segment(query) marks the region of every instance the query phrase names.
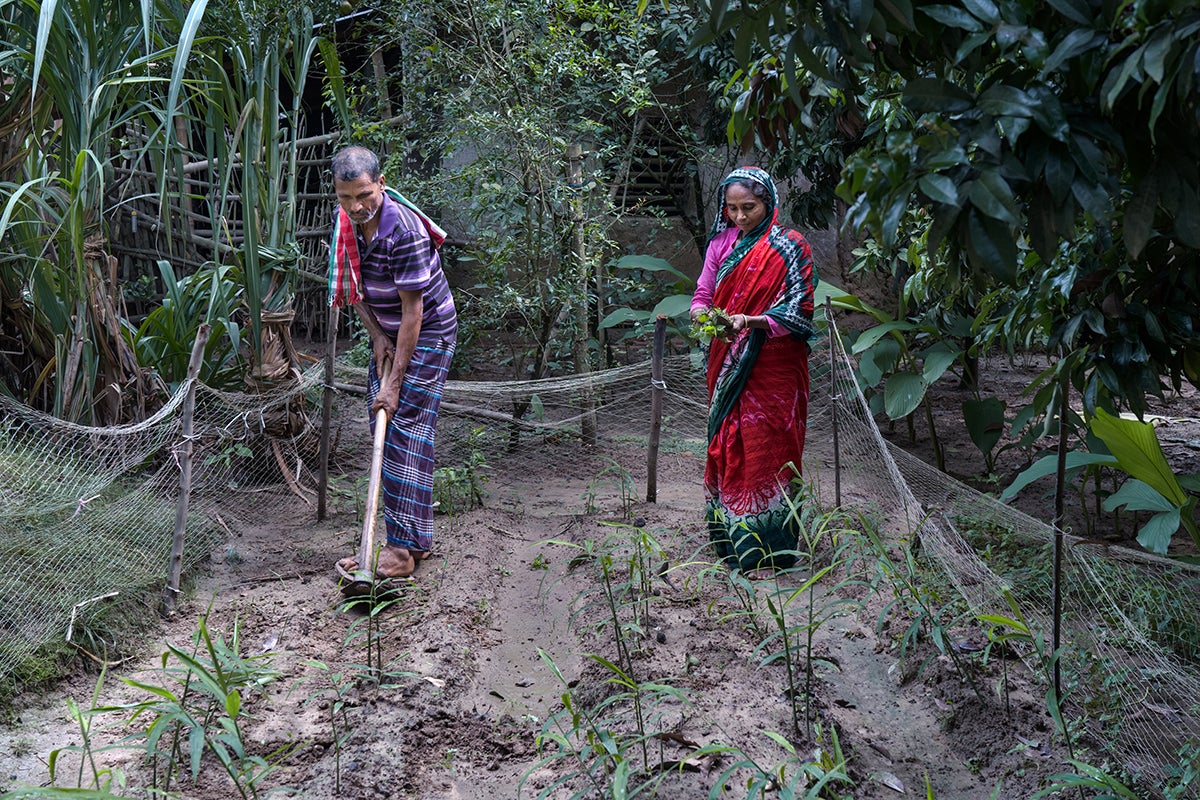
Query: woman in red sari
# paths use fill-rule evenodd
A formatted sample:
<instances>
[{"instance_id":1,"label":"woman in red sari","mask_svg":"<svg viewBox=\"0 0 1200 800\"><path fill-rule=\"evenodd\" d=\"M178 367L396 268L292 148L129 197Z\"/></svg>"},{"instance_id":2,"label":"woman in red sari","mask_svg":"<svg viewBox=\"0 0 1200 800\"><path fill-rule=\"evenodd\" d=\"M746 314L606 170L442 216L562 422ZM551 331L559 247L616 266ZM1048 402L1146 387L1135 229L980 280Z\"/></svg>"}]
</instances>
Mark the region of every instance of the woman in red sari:
<instances>
[{"instance_id":1,"label":"woman in red sari","mask_svg":"<svg viewBox=\"0 0 1200 800\"><path fill-rule=\"evenodd\" d=\"M795 558L799 520L794 510L798 502L798 484L806 429L809 388L808 359L816 278L809 244L799 232L778 225L778 198L773 180L760 168L735 169L721 185L721 206L711 231L703 269L692 304L692 316L708 308L722 309L733 326L729 337L713 339L708 352L707 382L710 405L705 479L706 515L710 535L718 554L728 565L758 576L760 570L790 567Z\"/></svg>"}]
</instances>

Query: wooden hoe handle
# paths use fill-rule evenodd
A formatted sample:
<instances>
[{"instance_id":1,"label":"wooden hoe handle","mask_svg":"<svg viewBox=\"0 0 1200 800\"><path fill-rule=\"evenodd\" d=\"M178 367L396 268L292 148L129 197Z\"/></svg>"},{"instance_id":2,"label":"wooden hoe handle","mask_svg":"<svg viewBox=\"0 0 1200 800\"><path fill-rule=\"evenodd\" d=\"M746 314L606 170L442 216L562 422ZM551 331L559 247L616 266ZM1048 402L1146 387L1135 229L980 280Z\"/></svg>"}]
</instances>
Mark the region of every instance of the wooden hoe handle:
<instances>
[{"instance_id":1,"label":"wooden hoe handle","mask_svg":"<svg viewBox=\"0 0 1200 800\"><path fill-rule=\"evenodd\" d=\"M381 408L376 413L374 438L364 523L357 560L358 566L356 579L373 582L377 556L374 546L374 530L381 485L382 464L386 440L389 417L387 410ZM381 384L387 380L387 371L381 378Z\"/></svg>"}]
</instances>

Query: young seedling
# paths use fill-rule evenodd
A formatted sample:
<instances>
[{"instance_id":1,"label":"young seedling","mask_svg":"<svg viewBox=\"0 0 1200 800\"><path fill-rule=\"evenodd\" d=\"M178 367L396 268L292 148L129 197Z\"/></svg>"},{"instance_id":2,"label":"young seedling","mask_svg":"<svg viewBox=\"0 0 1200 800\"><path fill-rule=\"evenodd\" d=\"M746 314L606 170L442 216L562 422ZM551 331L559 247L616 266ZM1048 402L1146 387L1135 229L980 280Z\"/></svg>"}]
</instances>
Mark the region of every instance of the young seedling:
<instances>
[{"instance_id":1,"label":"young seedling","mask_svg":"<svg viewBox=\"0 0 1200 800\"><path fill-rule=\"evenodd\" d=\"M706 347L714 339L724 340L729 338L733 331L733 323L730 315L722 309L714 307L698 313L689 330L690 337Z\"/></svg>"},{"instance_id":2,"label":"young seedling","mask_svg":"<svg viewBox=\"0 0 1200 800\"><path fill-rule=\"evenodd\" d=\"M949 657L958 673L970 686L981 702L985 699L972 670L964 662L948 631L949 624L943 621L942 614L929 590L924 584L913 546L903 546L899 558L894 557L890 548L876 528L863 519L863 529L876 562L879 576L892 591L893 599L884 606L877 619L877 628L881 633L889 615L898 608L903 608L911 617L911 621L899 640L901 662L907 657L908 650L917 644L922 634L928 636L938 652ZM918 674L928 660L917 667Z\"/></svg>"},{"instance_id":3,"label":"young seedling","mask_svg":"<svg viewBox=\"0 0 1200 800\"><path fill-rule=\"evenodd\" d=\"M302 701L305 707L315 703L327 703L332 746L334 750L334 764L335 794L341 794L340 778L342 749L354 733L350 726L347 710L348 697L355 687L354 677L344 672L336 672L325 662L315 659L304 662L325 678L325 685L320 687ZM296 685L297 688L310 677L300 678Z\"/></svg>"},{"instance_id":4,"label":"young seedling","mask_svg":"<svg viewBox=\"0 0 1200 800\"><path fill-rule=\"evenodd\" d=\"M857 533L844 524L846 518L839 512L822 512L809 494L802 492L797 499L787 498L790 513L800 534L797 551L797 566L784 574L799 572L807 576L795 589L781 587L778 573L773 590L764 597L775 628L754 650L764 665L783 659L786 670L794 733L800 735L800 700L803 696L803 717L806 736L813 737L814 716L811 701L814 691L816 658L814 652L814 640L820 629L832 619L851 613L861 605L842 590L862 583L850 575L849 567L857 558ZM797 666L794 651L799 649L801 637L804 657L804 685L802 691L797 684ZM798 599L802 603L800 623L791 623L789 610Z\"/></svg>"}]
</instances>

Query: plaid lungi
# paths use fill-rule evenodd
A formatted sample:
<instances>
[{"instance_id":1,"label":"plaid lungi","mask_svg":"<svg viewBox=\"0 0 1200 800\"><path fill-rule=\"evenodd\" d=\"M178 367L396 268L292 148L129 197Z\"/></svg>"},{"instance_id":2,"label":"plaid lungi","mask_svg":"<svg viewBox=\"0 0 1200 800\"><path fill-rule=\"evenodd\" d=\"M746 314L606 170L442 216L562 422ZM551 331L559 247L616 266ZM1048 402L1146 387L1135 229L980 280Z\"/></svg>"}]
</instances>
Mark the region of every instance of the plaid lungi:
<instances>
[{"instance_id":1,"label":"plaid lungi","mask_svg":"<svg viewBox=\"0 0 1200 800\"><path fill-rule=\"evenodd\" d=\"M432 490L433 485L435 428L442 395L455 345L454 341L442 341L436 346L416 346L402 384L397 412L390 420L385 443L380 487L383 501L388 543L412 550L428 551L432 548L433 525ZM379 379L372 359L368 380L368 413L379 390ZM370 414L371 428L374 435L375 417Z\"/></svg>"}]
</instances>

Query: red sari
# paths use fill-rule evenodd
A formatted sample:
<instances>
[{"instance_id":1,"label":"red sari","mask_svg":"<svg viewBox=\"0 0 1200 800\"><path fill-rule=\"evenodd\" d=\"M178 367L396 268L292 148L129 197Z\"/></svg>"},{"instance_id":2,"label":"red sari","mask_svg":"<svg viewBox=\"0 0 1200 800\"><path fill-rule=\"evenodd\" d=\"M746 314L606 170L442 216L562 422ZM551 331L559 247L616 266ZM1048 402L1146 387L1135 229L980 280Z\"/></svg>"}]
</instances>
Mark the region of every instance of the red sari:
<instances>
[{"instance_id":1,"label":"red sari","mask_svg":"<svg viewBox=\"0 0 1200 800\"><path fill-rule=\"evenodd\" d=\"M797 516L800 474L806 428L809 387L808 359L815 277L809 245L800 233L776 225L777 211L756 238L753 231L741 239L719 269L712 304L730 314L767 315L788 329L787 335L769 337L764 329L742 329L731 342L713 340L708 357L707 382L710 402L709 437L705 475L706 514L710 535L719 554L728 564L747 570L765 567L785 568L794 562L799 522Z\"/></svg>"}]
</instances>

